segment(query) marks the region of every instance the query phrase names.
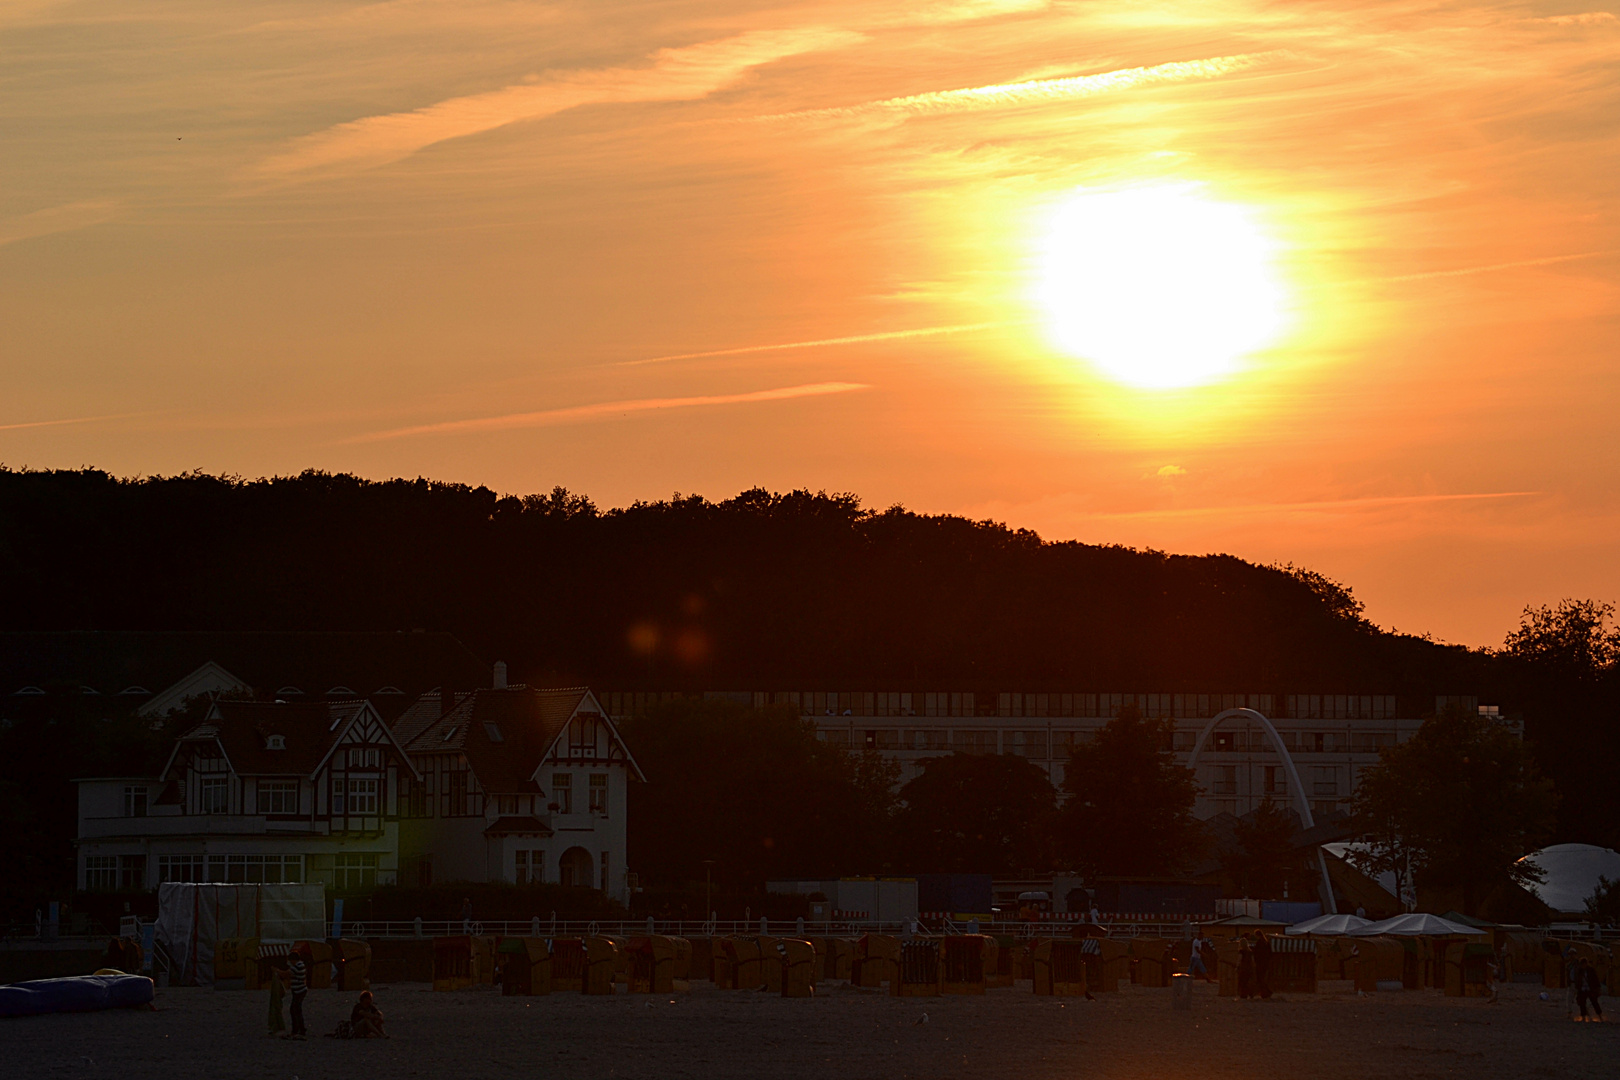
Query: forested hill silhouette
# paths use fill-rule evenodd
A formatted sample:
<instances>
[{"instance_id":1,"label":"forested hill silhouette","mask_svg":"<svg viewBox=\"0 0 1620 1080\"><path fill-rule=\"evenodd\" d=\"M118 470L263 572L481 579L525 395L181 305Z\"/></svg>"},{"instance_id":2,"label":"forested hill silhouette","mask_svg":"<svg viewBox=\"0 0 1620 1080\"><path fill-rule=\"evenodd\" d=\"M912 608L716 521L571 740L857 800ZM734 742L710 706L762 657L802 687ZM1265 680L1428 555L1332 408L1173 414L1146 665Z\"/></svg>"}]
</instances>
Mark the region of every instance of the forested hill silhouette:
<instances>
[{"instance_id":1,"label":"forested hill silhouette","mask_svg":"<svg viewBox=\"0 0 1620 1080\"><path fill-rule=\"evenodd\" d=\"M1467 650L1382 631L1365 620L1350 591L1310 571L1256 565L1228 556L1181 556L1114 546L1042 541L1034 532L952 516L864 510L855 496L749 490L718 503L690 495L605 511L566 489L520 499L477 487L418 480L372 481L320 472L252 481L200 474L122 480L101 471L0 471L0 618L4 629L430 629L452 631L487 658L508 660L517 680L569 679L622 688L916 687L1134 691L1438 693L1474 691L1484 658Z\"/></svg>"}]
</instances>

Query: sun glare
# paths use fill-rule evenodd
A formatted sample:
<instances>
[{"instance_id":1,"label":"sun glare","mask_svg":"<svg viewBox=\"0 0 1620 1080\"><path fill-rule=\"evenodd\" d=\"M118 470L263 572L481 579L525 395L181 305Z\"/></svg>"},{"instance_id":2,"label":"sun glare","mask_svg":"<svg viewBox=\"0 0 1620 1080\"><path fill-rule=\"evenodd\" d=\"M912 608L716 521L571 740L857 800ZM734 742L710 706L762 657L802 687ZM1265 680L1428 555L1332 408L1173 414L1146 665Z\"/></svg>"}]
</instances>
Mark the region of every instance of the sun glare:
<instances>
[{"instance_id":1,"label":"sun glare","mask_svg":"<svg viewBox=\"0 0 1620 1080\"><path fill-rule=\"evenodd\" d=\"M1035 297L1045 310L1048 334L1060 351L1084 360L1115 381L1143 389L1173 389L1213 382L1236 372L1243 358L1275 341L1283 327L1284 297L1272 265L1276 247L1245 207L1208 199L1192 185L1078 192L1059 205L1047 223L1038 268Z\"/></svg>"}]
</instances>

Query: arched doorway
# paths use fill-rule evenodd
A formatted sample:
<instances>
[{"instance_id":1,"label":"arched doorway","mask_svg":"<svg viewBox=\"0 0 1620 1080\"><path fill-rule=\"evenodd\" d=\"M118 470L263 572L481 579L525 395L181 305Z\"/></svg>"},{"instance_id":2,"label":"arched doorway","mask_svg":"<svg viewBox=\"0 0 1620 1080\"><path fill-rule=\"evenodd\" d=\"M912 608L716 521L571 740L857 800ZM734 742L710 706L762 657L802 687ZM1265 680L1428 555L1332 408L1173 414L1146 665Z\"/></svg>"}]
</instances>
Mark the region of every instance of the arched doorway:
<instances>
[{"instance_id":1,"label":"arched doorway","mask_svg":"<svg viewBox=\"0 0 1620 1080\"><path fill-rule=\"evenodd\" d=\"M559 882L566 886L593 887L593 872L594 864L592 855L585 848L575 846L565 851L559 861Z\"/></svg>"},{"instance_id":2,"label":"arched doorway","mask_svg":"<svg viewBox=\"0 0 1620 1080\"><path fill-rule=\"evenodd\" d=\"M1227 719L1238 718L1253 720L1264 730L1271 744L1279 756L1304 830L1310 830L1315 826L1314 818L1291 754L1270 720L1257 710L1246 708L1234 708L1223 711L1210 720L1199 736L1188 762L1188 768L1194 771L1205 746L1217 726ZM1336 913L1336 904L1325 860L1318 848L1318 864L1321 876L1319 889L1325 913Z\"/></svg>"}]
</instances>

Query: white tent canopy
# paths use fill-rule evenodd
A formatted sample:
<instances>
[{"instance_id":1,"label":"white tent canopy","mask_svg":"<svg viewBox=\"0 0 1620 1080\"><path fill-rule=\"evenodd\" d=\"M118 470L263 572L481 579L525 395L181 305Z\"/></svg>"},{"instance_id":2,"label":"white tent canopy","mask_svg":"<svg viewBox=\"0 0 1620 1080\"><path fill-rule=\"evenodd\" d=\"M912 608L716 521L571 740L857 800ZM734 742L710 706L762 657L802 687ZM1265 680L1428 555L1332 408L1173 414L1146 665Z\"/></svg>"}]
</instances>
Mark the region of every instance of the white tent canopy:
<instances>
[{"instance_id":1,"label":"white tent canopy","mask_svg":"<svg viewBox=\"0 0 1620 1080\"><path fill-rule=\"evenodd\" d=\"M1586 844L1561 844L1542 849L1519 861L1532 864L1544 871L1545 882L1528 884L1527 888L1556 913L1566 914L1577 913L1584 914L1586 901L1596 890L1600 876L1613 881L1620 880L1620 854L1613 850Z\"/></svg>"},{"instance_id":2,"label":"white tent canopy","mask_svg":"<svg viewBox=\"0 0 1620 1080\"><path fill-rule=\"evenodd\" d=\"M1327 914L1289 926L1285 932L1289 935L1317 934L1322 935L1343 935L1372 924L1370 920L1351 914Z\"/></svg>"},{"instance_id":3,"label":"white tent canopy","mask_svg":"<svg viewBox=\"0 0 1620 1080\"><path fill-rule=\"evenodd\" d=\"M1424 913L1408 913L1348 931L1351 936L1391 935L1396 936L1485 936L1488 932L1478 928L1459 923L1452 922L1435 915Z\"/></svg>"},{"instance_id":4,"label":"white tent canopy","mask_svg":"<svg viewBox=\"0 0 1620 1080\"><path fill-rule=\"evenodd\" d=\"M267 942L325 938L325 884L213 884L163 883L159 889L159 910L155 933L155 945L183 985L211 985L214 981L213 961L217 941L228 938L249 938Z\"/></svg>"}]
</instances>

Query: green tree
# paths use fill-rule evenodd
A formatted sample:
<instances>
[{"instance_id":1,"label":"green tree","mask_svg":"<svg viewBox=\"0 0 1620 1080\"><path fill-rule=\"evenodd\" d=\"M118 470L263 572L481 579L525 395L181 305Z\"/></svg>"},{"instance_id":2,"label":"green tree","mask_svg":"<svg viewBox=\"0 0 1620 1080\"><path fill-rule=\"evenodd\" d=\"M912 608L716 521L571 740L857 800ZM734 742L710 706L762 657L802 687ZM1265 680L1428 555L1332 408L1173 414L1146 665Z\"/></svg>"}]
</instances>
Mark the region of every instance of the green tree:
<instances>
[{"instance_id":1,"label":"green tree","mask_svg":"<svg viewBox=\"0 0 1620 1080\"><path fill-rule=\"evenodd\" d=\"M1295 812L1280 806L1267 795L1252 814L1239 820L1234 829L1234 847L1227 852L1223 861L1245 896L1270 899L1281 897L1290 884L1296 888L1296 895L1311 895L1313 882L1299 855L1295 840L1299 830L1299 818Z\"/></svg>"},{"instance_id":2,"label":"green tree","mask_svg":"<svg viewBox=\"0 0 1620 1080\"><path fill-rule=\"evenodd\" d=\"M910 872L933 873L977 872L1004 875L1050 867L1048 840L1057 796L1045 771L1021 756L955 753L923 762L923 771L900 790L901 807L896 818L896 864Z\"/></svg>"},{"instance_id":3,"label":"green tree","mask_svg":"<svg viewBox=\"0 0 1620 1080\"><path fill-rule=\"evenodd\" d=\"M1170 751L1171 726L1165 721L1143 719L1134 705L1129 705L1098 732L1095 741L1072 748L1063 783L1069 798L1060 814L1060 844L1078 869L1088 876L1158 876L1177 872L1200 847L1203 832L1191 814L1198 788L1191 771L1176 764Z\"/></svg>"},{"instance_id":4,"label":"green tree","mask_svg":"<svg viewBox=\"0 0 1620 1080\"><path fill-rule=\"evenodd\" d=\"M1369 852L1356 859L1364 869L1409 872L1415 885L1440 888L1460 894L1464 913L1475 914L1492 891L1506 883L1522 885L1539 879L1539 871L1517 860L1543 843L1553 827L1557 798L1551 782L1541 775L1524 743L1501 723L1455 706L1428 720L1411 740L1382 751L1380 763L1362 774L1354 803L1354 819L1359 839Z\"/></svg>"},{"instance_id":5,"label":"green tree","mask_svg":"<svg viewBox=\"0 0 1620 1080\"><path fill-rule=\"evenodd\" d=\"M817 739L814 728L788 707L751 708L727 702L681 699L663 704L622 724L622 733L649 781L631 786L629 812L629 866L654 884L681 885L704 881L704 860L712 860L716 887L756 889L771 878L835 876L879 869L893 801L890 791L898 772L875 755L852 755Z\"/></svg>"}]
</instances>

